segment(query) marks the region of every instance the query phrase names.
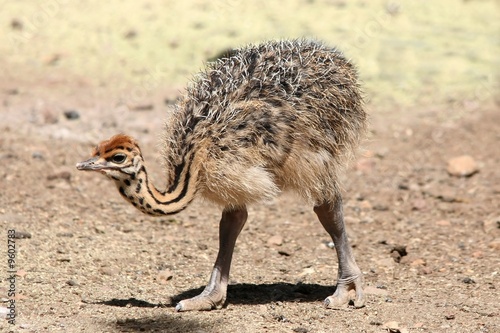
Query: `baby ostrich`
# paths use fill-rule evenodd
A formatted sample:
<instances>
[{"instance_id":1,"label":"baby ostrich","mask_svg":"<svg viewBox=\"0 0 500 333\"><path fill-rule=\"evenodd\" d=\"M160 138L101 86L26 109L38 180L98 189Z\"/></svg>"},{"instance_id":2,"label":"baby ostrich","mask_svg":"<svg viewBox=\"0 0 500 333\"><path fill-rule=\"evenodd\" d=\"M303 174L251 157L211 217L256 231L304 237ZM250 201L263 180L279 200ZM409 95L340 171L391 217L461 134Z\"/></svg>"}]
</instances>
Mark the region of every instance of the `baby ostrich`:
<instances>
[{"instance_id":1,"label":"baby ostrich","mask_svg":"<svg viewBox=\"0 0 500 333\"><path fill-rule=\"evenodd\" d=\"M223 307L225 301L231 261L236 240L247 219L247 205L272 198L286 190L295 191L313 206L320 222L333 239L338 257L338 280L335 292L324 301L325 306L331 308L348 306L350 290L355 289L354 307L362 307L365 301L362 286L362 273L355 262L345 231L339 181L339 176L352 155L365 129L366 119L355 68L339 51L315 41L299 40L269 42L232 51L228 56L209 64L207 69L193 81L165 123L163 146L164 165L167 185L165 190L160 190L150 183L139 145L131 137L120 134L100 143L94 150L91 158L76 165L79 170L98 171L113 180L122 196L133 205L144 213L158 216L178 213L186 208L196 196L201 196L224 207L219 229L219 252L208 284L200 295L178 302L176 311L207 310Z\"/></svg>"}]
</instances>

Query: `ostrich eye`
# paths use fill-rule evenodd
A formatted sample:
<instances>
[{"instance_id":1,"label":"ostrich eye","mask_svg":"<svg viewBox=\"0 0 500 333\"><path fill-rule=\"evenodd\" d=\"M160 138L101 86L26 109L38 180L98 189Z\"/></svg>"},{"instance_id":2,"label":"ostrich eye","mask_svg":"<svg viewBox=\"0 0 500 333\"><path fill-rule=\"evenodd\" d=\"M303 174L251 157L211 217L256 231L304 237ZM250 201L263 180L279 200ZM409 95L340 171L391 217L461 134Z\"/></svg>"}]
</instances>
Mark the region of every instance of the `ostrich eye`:
<instances>
[{"instance_id":1,"label":"ostrich eye","mask_svg":"<svg viewBox=\"0 0 500 333\"><path fill-rule=\"evenodd\" d=\"M114 163L120 164L126 161L126 155L121 153L119 153L112 156L111 161Z\"/></svg>"}]
</instances>

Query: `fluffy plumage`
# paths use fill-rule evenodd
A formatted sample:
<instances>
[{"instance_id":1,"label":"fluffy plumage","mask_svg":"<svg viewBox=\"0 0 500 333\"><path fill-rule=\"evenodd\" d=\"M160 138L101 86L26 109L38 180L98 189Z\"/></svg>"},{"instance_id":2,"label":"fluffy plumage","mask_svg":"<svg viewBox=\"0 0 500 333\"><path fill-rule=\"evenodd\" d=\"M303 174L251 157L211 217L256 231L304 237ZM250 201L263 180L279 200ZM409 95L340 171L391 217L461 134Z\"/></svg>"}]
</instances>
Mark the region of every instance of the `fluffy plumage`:
<instances>
[{"instance_id":1,"label":"fluffy plumage","mask_svg":"<svg viewBox=\"0 0 500 333\"><path fill-rule=\"evenodd\" d=\"M169 115L164 132L164 164L169 183L175 182L176 171L186 166L198 170L197 187L203 196L225 206L237 206L272 197L284 190L298 191L309 202L318 203L335 196L339 189L339 175L358 144L367 124L355 67L336 49L328 47L316 41L300 40L284 40L249 46L232 51L229 57L220 59L208 65L207 69L196 78L188 88L179 103Z\"/></svg>"}]
</instances>

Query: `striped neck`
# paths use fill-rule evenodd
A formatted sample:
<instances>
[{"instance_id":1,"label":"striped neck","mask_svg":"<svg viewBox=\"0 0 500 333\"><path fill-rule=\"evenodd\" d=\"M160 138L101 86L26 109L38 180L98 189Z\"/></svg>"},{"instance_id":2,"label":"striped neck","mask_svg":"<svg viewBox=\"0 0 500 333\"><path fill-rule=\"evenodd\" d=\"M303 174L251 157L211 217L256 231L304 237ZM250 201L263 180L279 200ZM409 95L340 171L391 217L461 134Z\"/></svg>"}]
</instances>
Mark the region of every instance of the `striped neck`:
<instances>
[{"instance_id":1,"label":"striped neck","mask_svg":"<svg viewBox=\"0 0 500 333\"><path fill-rule=\"evenodd\" d=\"M138 172L123 180L115 180L116 185L121 195L135 207L148 215L158 216L175 214L185 209L194 198L197 188L198 168L194 168L193 163L183 164L177 168L172 184L167 184L167 191L160 191L149 181L145 166L141 165Z\"/></svg>"}]
</instances>

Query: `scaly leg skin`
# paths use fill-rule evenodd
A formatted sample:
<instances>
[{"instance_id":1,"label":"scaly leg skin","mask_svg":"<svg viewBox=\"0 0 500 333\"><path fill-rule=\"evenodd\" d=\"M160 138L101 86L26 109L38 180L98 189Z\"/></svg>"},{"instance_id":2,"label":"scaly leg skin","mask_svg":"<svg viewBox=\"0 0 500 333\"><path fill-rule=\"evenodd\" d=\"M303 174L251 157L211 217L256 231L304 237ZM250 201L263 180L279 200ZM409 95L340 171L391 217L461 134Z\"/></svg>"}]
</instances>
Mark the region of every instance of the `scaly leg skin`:
<instances>
[{"instance_id":1,"label":"scaly leg skin","mask_svg":"<svg viewBox=\"0 0 500 333\"><path fill-rule=\"evenodd\" d=\"M219 227L219 252L208 284L201 294L192 298L180 301L175 308L176 311L207 310L220 309L225 304L231 262L236 240L244 225L247 219L247 211L245 207L235 209L224 209Z\"/></svg>"},{"instance_id":2,"label":"scaly leg skin","mask_svg":"<svg viewBox=\"0 0 500 333\"><path fill-rule=\"evenodd\" d=\"M324 228L330 235L335 245L339 265L337 286L333 295L326 298L324 302L325 307L338 309L347 307L349 303L349 291L354 289L356 294L354 302L354 307L359 308L365 306L365 299L362 287L363 282L362 273L356 263L350 246L348 241L343 218L342 200L339 194L333 202L327 202L315 207L314 210Z\"/></svg>"}]
</instances>

